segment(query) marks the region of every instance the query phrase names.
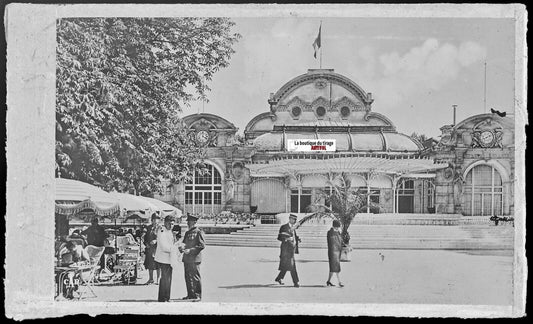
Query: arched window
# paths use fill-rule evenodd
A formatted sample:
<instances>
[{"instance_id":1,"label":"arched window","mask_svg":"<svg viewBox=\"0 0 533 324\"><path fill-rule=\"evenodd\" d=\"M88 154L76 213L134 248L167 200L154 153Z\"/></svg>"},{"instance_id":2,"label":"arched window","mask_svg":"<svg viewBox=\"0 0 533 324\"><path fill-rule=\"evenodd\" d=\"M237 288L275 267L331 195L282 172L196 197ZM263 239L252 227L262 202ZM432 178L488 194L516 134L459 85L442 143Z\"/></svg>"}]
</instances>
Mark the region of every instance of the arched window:
<instances>
[{"instance_id":1,"label":"arched window","mask_svg":"<svg viewBox=\"0 0 533 324\"><path fill-rule=\"evenodd\" d=\"M217 169L211 165L207 164L207 171L204 175L199 173L201 172L195 171L193 180L185 185L185 211L196 214L218 214L222 209L222 181L221 176Z\"/></svg>"},{"instance_id":2,"label":"arched window","mask_svg":"<svg viewBox=\"0 0 533 324\"><path fill-rule=\"evenodd\" d=\"M469 171L465 180L464 197L464 209L463 213L466 215L479 216L484 216L503 215L503 185L501 176L497 170L492 166L483 164L484 165L477 165Z\"/></svg>"}]
</instances>

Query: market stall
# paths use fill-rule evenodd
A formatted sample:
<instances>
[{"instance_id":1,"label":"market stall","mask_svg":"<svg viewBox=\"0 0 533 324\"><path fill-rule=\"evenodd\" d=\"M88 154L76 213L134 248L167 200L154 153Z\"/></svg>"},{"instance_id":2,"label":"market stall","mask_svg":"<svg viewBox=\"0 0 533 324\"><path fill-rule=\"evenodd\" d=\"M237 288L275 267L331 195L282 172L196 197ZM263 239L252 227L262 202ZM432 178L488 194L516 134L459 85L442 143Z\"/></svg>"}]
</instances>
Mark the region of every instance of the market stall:
<instances>
[{"instance_id":1,"label":"market stall","mask_svg":"<svg viewBox=\"0 0 533 324\"><path fill-rule=\"evenodd\" d=\"M158 211L158 215L161 219L168 215L174 216L176 218L180 218L182 215L182 211L176 207L173 206L157 199L151 198L150 197L138 196L138 197L147 201L151 203L156 206L156 210Z\"/></svg>"},{"instance_id":2,"label":"market stall","mask_svg":"<svg viewBox=\"0 0 533 324\"><path fill-rule=\"evenodd\" d=\"M136 240L134 236L127 233L115 233L115 238L114 242L116 251L116 262L113 266L113 272L116 274L121 274L121 278L122 282L128 284L135 283L137 278L139 268L141 263L143 250L141 242ZM147 221L152 214L157 212L159 209L156 205L141 197L125 193L112 192L111 194L116 198L119 204L121 212L121 227L123 228L125 224L132 225L129 221L133 220L133 225L134 229L137 222L141 225Z\"/></svg>"},{"instance_id":3,"label":"market stall","mask_svg":"<svg viewBox=\"0 0 533 324\"><path fill-rule=\"evenodd\" d=\"M67 255L71 252L62 255L62 250L69 246L69 224L72 219L83 222L87 222L95 218L108 218L115 219L120 216L120 207L115 198L103 190L95 186L79 181L68 179L56 178L55 185L56 248L57 254L56 265L55 269L57 289L56 290L58 296L62 296L68 298L73 298L75 291L81 292L80 288L82 284L86 287L90 287L94 282L98 273L101 268L101 256L104 251L105 247L98 248L99 254L95 255L89 254L88 260L72 260L67 263L62 256ZM86 249L82 249L86 253Z\"/></svg>"}]
</instances>

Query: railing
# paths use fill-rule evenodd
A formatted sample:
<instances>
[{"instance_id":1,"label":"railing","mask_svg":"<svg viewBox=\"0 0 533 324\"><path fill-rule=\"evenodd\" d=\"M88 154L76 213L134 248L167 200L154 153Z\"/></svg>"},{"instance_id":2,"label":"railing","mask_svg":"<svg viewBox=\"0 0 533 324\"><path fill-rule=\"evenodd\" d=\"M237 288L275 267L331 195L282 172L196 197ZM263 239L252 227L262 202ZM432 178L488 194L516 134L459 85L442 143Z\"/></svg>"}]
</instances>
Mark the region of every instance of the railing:
<instances>
[{"instance_id":1,"label":"railing","mask_svg":"<svg viewBox=\"0 0 533 324\"><path fill-rule=\"evenodd\" d=\"M207 215L212 214L216 215L223 211L223 205L219 204L214 204L194 205L193 205L188 204L184 205L184 214L188 213L201 215L203 214Z\"/></svg>"}]
</instances>

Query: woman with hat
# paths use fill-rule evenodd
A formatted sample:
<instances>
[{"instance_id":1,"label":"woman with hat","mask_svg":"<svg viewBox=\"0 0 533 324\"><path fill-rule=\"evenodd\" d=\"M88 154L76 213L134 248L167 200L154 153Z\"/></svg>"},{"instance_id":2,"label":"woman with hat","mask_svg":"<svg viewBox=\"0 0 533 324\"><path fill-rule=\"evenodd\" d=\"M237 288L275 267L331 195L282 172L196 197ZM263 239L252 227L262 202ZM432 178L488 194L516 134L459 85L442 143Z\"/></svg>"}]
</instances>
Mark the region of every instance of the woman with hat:
<instances>
[{"instance_id":1,"label":"woman with hat","mask_svg":"<svg viewBox=\"0 0 533 324\"><path fill-rule=\"evenodd\" d=\"M158 221L158 216L154 213L151 217L151 224L146 229L146 233L143 240L145 247L145 256L144 267L148 270L149 274L149 280L145 283L146 285L153 284L158 284L160 277L160 270L157 264L154 259L155 254L157 245L157 230L159 226ZM153 273L156 269L157 276L157 280L154 282Z\"/></svg>"},{"instance_id":2,"label":"woman with hat","mask_svg":"<svg viewBox=\"0 0 533 324\"><path fill-rule=\"evenodd\" d=\"M342 246L342 238L340 230L341 226L340 221L335 219L333 222L332 227L327 233L328 254L329 264L329 274L328 279L326 283L327 286L335 286L330 282L335 272L340 288L344 286L340 280L339 274L341 270L340 267L340 261Z\"/></svg>"}]
</instances>

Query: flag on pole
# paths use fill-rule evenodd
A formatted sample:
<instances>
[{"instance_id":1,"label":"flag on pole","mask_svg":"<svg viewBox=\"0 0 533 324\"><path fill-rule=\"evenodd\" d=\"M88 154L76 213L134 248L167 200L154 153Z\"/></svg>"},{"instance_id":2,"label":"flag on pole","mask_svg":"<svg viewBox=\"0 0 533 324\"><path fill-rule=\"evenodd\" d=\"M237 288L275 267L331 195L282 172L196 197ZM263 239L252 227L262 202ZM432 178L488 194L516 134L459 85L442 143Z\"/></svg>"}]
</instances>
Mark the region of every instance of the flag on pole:
<instances>
[{"instance_id":1,"label":"flag on pole","mask_svg":"<svg viewBox=\"0 0 533 324\"><path fill-rule=\"evenodd\" d=\"M320 24L318 35L315 40L313 44L312 45L314 49L314 58L316 59L317 56L316 55L319 48L320 50L321 44L321 26Z\"/></svg>"}]
</instances>

